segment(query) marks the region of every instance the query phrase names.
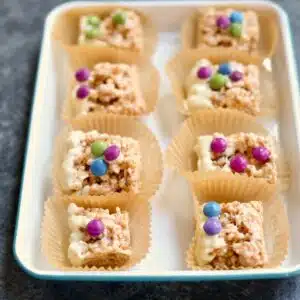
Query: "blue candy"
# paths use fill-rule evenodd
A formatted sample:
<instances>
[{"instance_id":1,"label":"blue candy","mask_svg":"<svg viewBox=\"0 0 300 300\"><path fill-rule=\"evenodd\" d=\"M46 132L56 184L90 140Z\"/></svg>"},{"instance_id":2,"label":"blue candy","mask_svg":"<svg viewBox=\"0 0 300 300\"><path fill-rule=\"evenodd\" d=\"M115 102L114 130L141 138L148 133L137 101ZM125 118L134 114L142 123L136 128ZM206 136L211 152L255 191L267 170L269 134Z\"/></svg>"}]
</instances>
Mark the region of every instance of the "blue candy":
<instances>
[{"instance_id":1,"label":"blue candy","mask_svg":"<svg viewBox=\"0 0 300 300\"><path fill-rule=\"evenodd\" d=\"M230 19L231 23L242 23L243 21L243 14L241 12L237 11L233 12L232 12L230 16Z\"/></svg>"},{"instance_id":2,"label":"blue candy","mask_svg":"<svg viewBox=\"0 0 300 300\"><path fill-rule=\"evenodd\" d=\"M219 216L221 212L221 208L219 204L217 202L211 201L204 205L203 211L204 215L210 218L211 217L215 217Z\"/></svg>"},{"instance_id":3,"label":"blue candy","mask_svg":"<svg viewBox=\"0 0 300 300\"><path fill-rule=\"evenodd\" d=\"M230 75L231 71L230 65L228 63L224 63L220 65L219 66L218 73L225 75Z\"/></svg>"},{"instance_id":4,"label":"blue candy","mask_svg":"<svg viewBox=\"0 0 300 300\"><path fill-rule=\"evenodd\" d=\"M102 176L106 174L107 170L107 165L105 161L103 159L99 158L97 159L95 159L91 164L90 169L93 175L96 176Z\"/></svg>"}]
</instances>

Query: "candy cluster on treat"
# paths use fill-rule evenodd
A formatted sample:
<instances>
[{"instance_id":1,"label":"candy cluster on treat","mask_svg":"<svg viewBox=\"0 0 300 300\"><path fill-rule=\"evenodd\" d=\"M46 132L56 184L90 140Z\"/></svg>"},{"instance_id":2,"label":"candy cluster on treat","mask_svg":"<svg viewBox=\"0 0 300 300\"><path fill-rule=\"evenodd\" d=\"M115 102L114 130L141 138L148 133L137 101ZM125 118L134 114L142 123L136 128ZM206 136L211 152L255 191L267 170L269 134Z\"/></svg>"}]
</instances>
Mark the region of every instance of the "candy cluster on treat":
<instances>
[{"instance_id":1,"label":"candy cluster on treat","mask_svg":"<svg viewBox=\"0 0 300 300\"><path fill-rule=\"evenodd\" d=\"M226 15L222 15L217 17L216 21L216 25L220 30L224 30L229 32L231 36L237 38L241 37L242 33L242 26L244 17L243 16L242 12L236 11L235 11L231 13L229 17Z\"/></svg>"},{"instance_id":2,"label":"candy cluster on treat","mask_svg":"<svg viewBox=\"0 0 300 300\"><path fill-rule=\"evenodd\" d=\"M90 170L94 176L102 176L106 174L107 172L108 167L108 163L114 161L119 157L120 153L120 149L117 145L111 144L113 145L107 145L107 143L100 141L96 141L92 143L91 148L91 152L95 158L92 162L90 168Z\"/></svg>"},{"instance_id":3,"label":"candy cluster on treat","mask_svg":"<svg viewBox=\"0 0 300 300\"><path fill-rule=\"evenodd\" d=\"M226 84L228 80L228 78L233 82L237 82L243 79L243 73L237 70L232 70L232 69L229 63L222 63L224 64L220 64L216 72L213 75L213 70L211 66L204 66L200 67L197 73L198 78L204 80L209 80L209 85L211 89L217 91L222 89Z\"/></svg>"},{"instance_id":4,"label":"candy cluster on treat","mask_svg":"<svg viewBox=\"0 0 300 300\"><path fill-rule=\"evenodd\" d=\"M258 146L256 147L252 147L250 153L249 152L245 153L252 158L256 160L256 162L262 165L269 161L271 155L269 149L263 146ZM233 172L242 173L246 171L248 164L248 163L247 159L243 153L235 153L230 159L230 167ZM210 147L211 150L214 154L219 155L225 152L227 148L227 140L223 137L215 137L212 141Z\"/></svg>"},{"instance_id":5,"label":"candy cluster on treat","mask_svg":"<svg viewBox=\"0 0 300 300\"><path fill-rule=\"evenodd\" d=\"M87 68L79 68L75 73L75 78L78 83L81 83L76 92L76 98L80 100L87 98L89 96L90 90L88 85L83 83L88 81L90 76L90 70Z\"/></svg>"},{"instance_id":6,"label":"candy cluster on treat","mask_svg":"<svg viewBox=\"0 0 300 300\"><path fill-rule=\"evenodd\" d=\"M101 36L101 23L102 21L100 17L95 15L90 15L85 18L85 28L84 32L86 39L90 40L95 39ZM112 17L112 22L114 26L123 25L126 23L126 13L122 11L116 11Z\"/></svg>"},{"instance_id":7,"label":"candy cluster on treat","mask_svg":"<svg viewBox=\"0 0 300 300\"><path fill-rule=\"evenodd\" d=\"M222 228L221 221L220 223L219 217L221 213L221 208L219 204L216 202L213 201L206 203L203 208L203 212L207 219L203 226L203 229L205 233L209 236L213 236L218 234L221 232Z\"/></svg>"}]
</instances>

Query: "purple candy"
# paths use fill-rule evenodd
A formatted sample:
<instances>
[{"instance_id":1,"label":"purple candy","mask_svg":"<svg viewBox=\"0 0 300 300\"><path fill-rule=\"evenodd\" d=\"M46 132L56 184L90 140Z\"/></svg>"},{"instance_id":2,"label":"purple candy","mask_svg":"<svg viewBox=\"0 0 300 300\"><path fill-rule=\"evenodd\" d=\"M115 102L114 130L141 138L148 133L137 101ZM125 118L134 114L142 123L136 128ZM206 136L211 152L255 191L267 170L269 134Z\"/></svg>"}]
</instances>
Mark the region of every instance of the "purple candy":
<instances>
[{"instance_id":1,"label":"purple candy","mask_svg":"<svg viewBox=\"0 0 300 300\"><path fill-rule=\"evenodd\" d=\"M231 24L230 19L226 16L219 16L216 21L217 28L218 27L222 29L227 29L230 25Z\"/></svg>"},{"instance_id":2,"label":"purple candy","mask_svg":"<svg viewBox=\"0 0 300 300\"><path fill-rule=\"evenodd\" d=\"M87 80L88 80L90 73L89 69L85 68L80 68L82 69L78 69L75 73L75 77L78 82L83 82Z\"/></svg>"},{"instance_id":3,"label":"purple candy","mask_svg":"<svg viewBox=\"0 0 300 300\"><path fill-rule=\"evenodd\" d=\"M82 99L86 98L89 94L89 87L85 85L81 85L77 90L76 95L78 99Z\"/></svg>"},{"instance_id":4,"label":"purple candy","mask_svg":"<svg viewBox=\"0 0 300 300\"><path fill-rule=\"evenodd\" d=\"M252 149L252 154L254 158L258 161L262 163L264 163L268 161L270 157L270 152L267 148L260 146L261 147L256 147Z\"/></svg>"},{"instance_id":5,"label":"purple candy","mask_svg":"<svg viewBox=\"0 0 300 300\"><path fill-rule=\"evenodd\" d=\"M236 154L230 161L230 167L233 171L238 173L242 173L246 170L247 166L247 161L245 157L239 154Z\"/></svg>"},{"instance_id":6,"label":"purple candy","mask_svg":"<svg viewBox=\"0 0 300 300\"><path fill-rule=\"evenodd\" d=\"M106 161L112 161L117 159L120 154L120 148L116 145L112 145L108 147L104 152L104 156Z\"/></svg>"},{"instance_id":7,"label":"purple candy","mask_svg":"<svg viewBox=\"0 0 300 300\"><path fill-rule=\"evenodd\" d=\"M200 67L197 73L198 78L202 79L206 79L210 77L212 73L212 71L210 67L206 66L202 67Z\"/></svg>"},{"instance_id":8,"label":"purple candy","mask_svg":"<svg viewBox=\"0 0 300 300\"><path fill-rule=\"evenodd\" d=\"M210 236L216 235L217 234L221 232L222 226L220 220L218 218L212 217L214 218L208 218L206 222L204 223L203 228L206 234Z\"/></svg>"},{"instance_id":9,"label":"purple candy","mask_svg":"<svg viewBox=\"0 0 300 300\"><path fill-rule=\"evenodd\" d=\"M215 153L222 153L226 150L227 146L227 142L224 138L218 137L216 138L214 138L211 143L211 151Z\"/></svg>"},{"instance_id":10,"label":"purple candy","mask_svg":"<svg viewBox=\"0 0 300 300\"><path fill-rule=\"evenodd\" d=\"M86 228L89 235L93 237L97 237L98 236L104 232L104 225L102 221L97 219L93 219L88 223Z\"/></svg>"},{"instance_id":11,"label":"purple candy","mask_svg":"<svg viewBox=\"0 0 300 300\"><path fill-rule=\"evenodd\" d=\"M240 81L243 77L243 73L238 71L233 71L230 75L230 79L235 82Z\"/></svg>"}]
</instances>

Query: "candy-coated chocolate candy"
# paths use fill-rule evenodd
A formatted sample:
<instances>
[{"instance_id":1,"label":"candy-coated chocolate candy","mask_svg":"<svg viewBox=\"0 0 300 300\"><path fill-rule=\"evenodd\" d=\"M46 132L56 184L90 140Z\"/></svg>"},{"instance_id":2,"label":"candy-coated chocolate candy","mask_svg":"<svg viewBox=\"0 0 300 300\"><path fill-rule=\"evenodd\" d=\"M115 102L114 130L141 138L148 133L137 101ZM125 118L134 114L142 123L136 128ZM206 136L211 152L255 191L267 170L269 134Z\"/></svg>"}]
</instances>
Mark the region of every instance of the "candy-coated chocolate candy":
<instances>
[{"instance_id":1,"label":"candy-coated chocolate candy","mask_svg":"<svg viewBox=\"0 0 300 300\"><path fill-rule=\"evenodd\" d=\"M93 237L96 237L100 235L104 232L104 225L102 221L98 219L92 219L87 225L86 229L89 235Z\"/></svg>"},{"instance_id":2,"label":"candy-coated chocolate candy","mask_svg":"<svg viewBox=\"0 0 300 300\"><path fill-rule=\"evenodd\" d=\"M198 78L202 79L206 79L210 77L212 73L212 69L208 66L203 66L205 67L200 67L197 73Z\"/></svg>"},{"instance_id":3,"label":"candy-coated chocolate candy","mask_svg":"<svg viewBox=\"0 0 300 300\"><path fill-rule=\"evenodd\" d=\"M224 64L220 64L218 69L218 73L225 75L229 75L231 72L231 67L229 63L222 63Z\"/></svg>"},{"instance_id":4,"label":"candy-coated chocolate candy","mask_svg":"<svg viewBox=\"0 0 300 300\"><path fill-rule=\"evenodd\" d=\"M96 27L99 26L100 22L100 18L97 16L88 16L87 19L87 23L91 25Z\"/></svg>"},{"instance_id":5,"label":"candy-coated chocolate candy","mask_svg":"<svg viewBox=\"0 0 300 300\"><path fill-rule=\"evenodd\" d=\"M225 138L219 137L217 137L213 139L210 146L211 146L211 151L215 153L222 153L226 150L227 146L227 142Z\"/></svg>"},{"instance_id":6,"label":"candy-coated chocolate candy","mask_svg":"<svg viewBox=\"0 0 300 300\"><path fill-rule=\"evenodd\" d=\"M243 73L239 71L233 71L230 75L230 79L234 82L236 82L242 80L243 76Z\"/></svg>"},{"instance_id":7,"label":"candy-coated chocolate candy","mask_svg":"<svg viewBox=\"0 0 300 300\"><path fill-rule=\"evenodd\" d=\"M220 220L217 218L208 218L206 222L204 223L203 228L205 232L208 236L211 236L219 234L222 229L222 226Z\"/></svg>"},{"instance_id":8,"label":"candy-coated chocolate candy","mask_svg":"<svg viewBox=\"0 0 300 300\"><path fill-rule=\"evenodd\" d=\"M106 143L102 141L96 141L92 143L91 147L91 151L93 155L97 157L101 157L104 153L104 152L107 148L108 147L107 143Z\"/></svg>"},{"instance_id":9,"label":"candy-coated chocolate candy","mask_svg":"<svg viewBox=\"0 0 300 300\"><path fill-rule=\"evenodd\" d=\"M230 25L230 19L226 16L219 16L216 21L217 28L218 27L222 29L227 29Z\"/></svg>"},{"instance_id":10,"label":"candy-coated chocolate candy","mask_svg":"<svg viewBox=\"0 0 300 300\"><path fill-rule=\"evenodd\" d=\"M88 30L85 32L85 35L87 39L92 39L97 38L100 34L100 30L97 28L93 28Z\"/></svg>"},{"instance_id":11,"label":"candy-coated chocolate candy","mask_svg":"<svg viewBox=\"0 0 300 300\"><path fill-rule=\"evenodd\" d=\"M210 217L215 217L219 216L221 212L221 208L219 204L216 202L213 201L206 203L203 208L203 212L205 216Z\"/></svg>"},{"instance_id":12,"label":"candy-coated chocolate candy","mask_svg":"<svg viewBox=\"0 0 300 300\"><path fill-rule=\"evenodd\" d=\"M219 90L225 85L227 80L226 76L222 75L223 74L216 73L210 78L209 85L212 90Z\"/></svg>"},{"instance_id":13,"label":"candy-coated chocolate candy","mask_svg":"<svg viewBox=\"0 0 300 300\"><path fill-rule=\"evenodd\" d=\"M100 158L98 158L94 160L93 161L91 164L90 169L93 175L96 176L102 176L106 174L107 170L107 166L106 162L102 159Z\"/></svg>"},{"instance_id":14,"label":"candy-coated chocolate candy","mask_svg":"<svg viewBox=\"0 0 300 300\"><path fill-rule=\"evenodd\" d=\"M126 14L122 12L118 12L120 13L116 13L112 18L113 23L117 25L124 25L126 21Z\"/></svg>"},{"instance_id":15,"label":"candy-coated chocolate candy","mask_svg":"<svg viewBox=\"0 0 300 300\"><path fill-rule=\"evenodd\" d=\"M88 80L90 73L89 69L87 68L82 68L78 69L75 73L75 77L78 82L82 82Z\"/></svg>"},{"instance_id":16,"label":"candy-coated chocolate candy","mask_svg":"<svg viewBox=\"0 0 300 300\"><path fill-rule=\"evenodd\" d=\"M247 163L247 159L243 156L239 154L238 154L234 156L233 156L230 161L230 167L233 171L238 173L242 173L246 170L248 162Z\"/></svg>"},{"instance_id":17,"label":"candy-coated chocolate candy","mask_svg":"<svg viewBox=\"0 0 300 300\"><path fill-rule=\"evenodd\" d=\"M265 147L261 146L259 147L254 147L252 150L252 154L255 159L260 162L263 163L267 162L270 158L270 151Z\"/></svg>"},{"instance_id":18,"label":"candy-coated chocolate candy","mask_svg":"<svg viewBox=\"0 0 300 300\"><path fill-rule=\"evenodd\" d=\"M230 29L229 29L232 36L235 37L241 37L242 33L242 28L241 24L237 23L233 23L230 25Z\"/></svg>"},{"instance_id":19,"label":"candy-coated chocolate candy","mask_svg":"<svg viewBox=\"0 0 300 300\"><path fill-rule=\"evenodd\" d=\"M104 156L106 161L113 161L117 159L120 154L120 148L116 145L112 145L108 147L104 152Z\"/></svg>"},{"instance_id":20,"label":"candy-coated chocolate candy","mask_svg":"<svg viewBox=\"0 0 300 300\"><path fill-rule=\"evenodd\" d=\"M83 99L87 97L88 97L89 93L89 87L86 85L81 85L77 90L76 95L78 99Z\"/></svg>"},{"instance_id":21,"label":"candy-coated chocolate candy","mask_svg":"<svg viewBox=\"0 0 300 300\"><path fill-rule=\"evenodd\" d=\"M233 11L235 12L232 12L229 18L231 23L242 23L243 21L243 13L238 11Z\"/></svg>"}]
</instances>

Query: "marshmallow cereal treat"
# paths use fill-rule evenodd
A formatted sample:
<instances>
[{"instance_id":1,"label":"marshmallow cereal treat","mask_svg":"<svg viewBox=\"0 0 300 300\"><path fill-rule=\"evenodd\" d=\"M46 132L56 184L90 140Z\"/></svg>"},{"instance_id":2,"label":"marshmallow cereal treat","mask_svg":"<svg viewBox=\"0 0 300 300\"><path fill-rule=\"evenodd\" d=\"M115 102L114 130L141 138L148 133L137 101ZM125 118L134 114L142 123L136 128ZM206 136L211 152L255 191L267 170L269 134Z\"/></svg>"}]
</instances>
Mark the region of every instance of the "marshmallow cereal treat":
<instances>
[{"instance_id":1,"label":"marshmallow cereal treat","mask_svg":"<svg viewBox=\"0 0 300 300\"><path fill-rule=\"evenodd\" d=\"M186 109L190 112L205 108L228 108L242 111L252 115L257 115L260 110L260 97L259 68L253 64L246 65L233 61L226 62L219 64L214 64L210 61L206 59L202 59L197 61L185 81L186 98L185 103Z\"/></svg>"},{"instance_id":2,"label":"marshmallow cereal treat","mask_svg":"<svg viewBox=\"0 0 300 300\"><path fill-rule=\"evenodd\" d=\"M117 9L106 15L92 15L82 16L80 19L80 26L78 42L80 44L91 44L97 46L111 46L123 49L139 51L143 50L143 29L141 20L139 15L133 11L122 9Z\"/></svg>"},{"instance_id":3,"label":"marshmallow cereal treat","mask_svg":"<svg viewBox=\"0 0 300 300\"><path fill-rule=\"evenodd\" d=\"M125 211L122 212L118 206L115 212L111 213L108 209L96 208L87 208L80 207L73 203L70 203L68 209L68 221L70 232L68 252L68 257L71 264L76 267L87 266L108 267L121 266L129 260L131 253L129 222L129 214Z\"/></svg>"},{"instance_id":4,"label":"marshmallow cereal treat","mask_svg":"<svg viewBox=\"0 0 300 300\"><path fill-rule=\"evenodd\" d=\"M139 78L136 65L132 65L117 63L102 62L97 64L90 70L87 68L81 68L76 71L75 74L76 83L73 92L72 100L76 109L76 115L85 115L91 112L96 112L118 114L140 115L144 113L146 108L144 100L141 91Z\"/></svg>"},{"instance_id":5,"label":"marshmallow cereal treat","mask_svg":"<svg viewBox=\"0 0 300 300\"><path fill-rule=\"evenodd\" d=\"M78 195L105 195L113 193L126 192L138 193L140 189L141 155L139 142L132 138L106 134L94 130L89 132L77 131L71 131L67 140L68 146L68 150L62 165L65 181L65 188L69 194L74 193Z\"/></svg>"},{"instance_id":6,"label":"marshmallow cereal treat","mask_svg":"<svg viewBox=\"0 0 300 300\"><path fill-rule=\"evenodd\" d=\"M258 268L262 267L266 264L268 259L266 254L263 227L263 204L259 201L252 201L245 203L236 201L226 203L208 202L202 205L198 214L196 224L196 228L195 259L199 267L201 267L219 270L227 270L249 268Z\"/></svg>"},{"instance_id":7,"label":"marshmallow cereal treat","mask_svg":"<svg viewBox=\"0 0 300 300\"><path fill-rule=\"evenodd\" d=\"M197 29L198 37L198 46L205 45L211 47L224 47L228 48L230 47L237 50L246 51L250 53L257 50L259 41L259 24L257 14L253 11L249 10L245 11L236 11L232 9L221 9L209 8L204 14L199 16Z\"/></svg>"},{"instance_id":8,"label":"marshmallow cereal treat","mask_svg":"<svg viewBox=\"0 0 300 300\"><path fill-rule=\"evenodd\" d=\"M198 157L197 167L199 171L209 171L220 170L226 172L230 172L256 178L264 178L269 183L274 184L277 178L276 159L277 157L275 152L272 138L269 136L260 136L253 133L239 133L226 136L220 133L214 133L213 135L199 136L195 147L195 151Z\"/></svg>"}]
</instances>

